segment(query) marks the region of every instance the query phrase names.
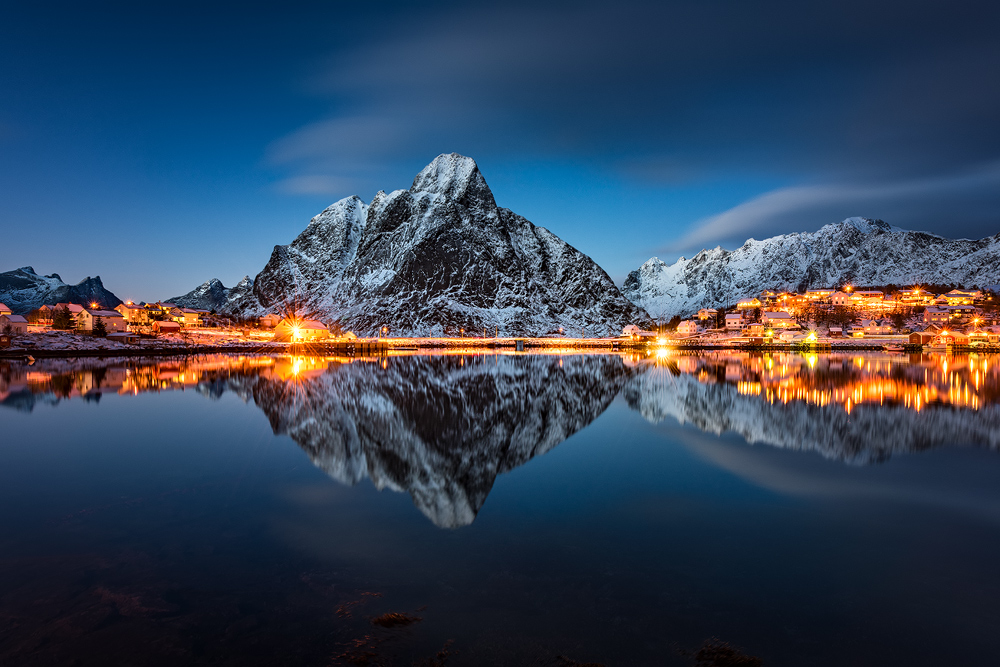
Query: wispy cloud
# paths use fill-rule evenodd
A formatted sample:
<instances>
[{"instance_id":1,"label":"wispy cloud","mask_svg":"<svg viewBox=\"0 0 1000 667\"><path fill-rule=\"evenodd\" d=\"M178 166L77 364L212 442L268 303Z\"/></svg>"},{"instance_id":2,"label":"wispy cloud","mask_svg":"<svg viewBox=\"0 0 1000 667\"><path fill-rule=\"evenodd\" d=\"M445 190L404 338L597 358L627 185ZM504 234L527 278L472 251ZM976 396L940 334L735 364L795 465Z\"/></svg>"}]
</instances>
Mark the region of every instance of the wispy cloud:
<instances>
[{"instance_id":1,"label":"wispy cloud","mask_svg":"<svg viewBox=\"0 0 1000 667\"><path fill-rule=\"evenodd\" d=\"M1000 203L1000 162L993 162L972 170L933 177L877 184L811 185L781 188L762 194L723 212L700 221L681 238L661 248L661 252L688 252L718 244L789 231L808 231L821 225L855 215L884 218L892 224L911 227L921 224L934 232L948 235L947 210L953 206L955 215L969 217L981 215L985 233L996 233L1000 228L989 231L989 225L1000 221L997 207Z\"/></svg>"}]
</instances>

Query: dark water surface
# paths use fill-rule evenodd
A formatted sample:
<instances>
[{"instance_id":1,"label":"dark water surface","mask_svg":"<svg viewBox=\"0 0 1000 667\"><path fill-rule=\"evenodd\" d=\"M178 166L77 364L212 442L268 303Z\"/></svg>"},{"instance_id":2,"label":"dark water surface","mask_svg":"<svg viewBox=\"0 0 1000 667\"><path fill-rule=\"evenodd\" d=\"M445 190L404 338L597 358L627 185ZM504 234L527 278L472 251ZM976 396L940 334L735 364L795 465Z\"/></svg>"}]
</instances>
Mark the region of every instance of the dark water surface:
<instances>
[{"instance_id":1,"label":"dark water surface","mask_svg":"<svg viewBox=\"0 0 1000 667\"><path fill-rule=\"evenodd\" d=\"M200 357L177 360L43 360L32 365L0 360L0 665L300 665L689 665L702 642L716 636L771 665L1000 665L1000 356L674 354L654 355L492 355L404 356L362 360L308 357Z\"/></svg>"}]
</instances>

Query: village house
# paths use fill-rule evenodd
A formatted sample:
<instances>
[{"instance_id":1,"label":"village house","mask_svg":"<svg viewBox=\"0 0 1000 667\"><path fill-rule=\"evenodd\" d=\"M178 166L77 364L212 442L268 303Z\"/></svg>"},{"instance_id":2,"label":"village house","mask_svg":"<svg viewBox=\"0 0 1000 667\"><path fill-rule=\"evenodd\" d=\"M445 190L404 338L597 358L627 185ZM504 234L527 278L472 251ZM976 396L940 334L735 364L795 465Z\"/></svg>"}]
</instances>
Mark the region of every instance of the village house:
<instances>
[{"instance_id":1,"label":"village house","mask_svg":"<svg viewBox=\"0 0 1000 667\"><path fill-rule=\"evenodd\" d=\"M911 290L905 290L899 293L899 300L905 304L912 305L917 305L931 302L936 297L930 292L921 288L915 288Z\"/></svg>"},{"instance_id":2,"label":"village house","mask_svg":"<svg viewBox=\"0 0 1000 667\"><path fill-rule=\"evenodd\" d=\"M788 312L782 311L765 311L762 315L761 320L762 324L775 328L787 328L797 326L795 319Z\"/></svg>"},{"instance_id":3,"label":"village house","mask_svg":"<svg viewBox=\"0 0 1000 667\"><path fill-rule=\"evenodd\" d=\"M982 293L979 291L968 291L955 289L938 297L937 302L951 306L972 306L978 300L982 299Z\"/></svg>"},{"instance_id":4,"label":"village house","mask_svg":"<svg viewBox=\"0 0 1000 667\"><path fill-rule=\"evenodd\" d=\"M157 320L152 323L152 328L155 333L179 333L181 329L181 325L177 322L172 320Z\"/></svg>"},{"instance_id":5,"label":"village house","mask_svg":"<svg viewBox=\"0 0 1000 667\"><path fill-rule=\"evenodd\" d=\"M830 295L830 302L835 306L850 306L854 304L851 294L841 291L837 291Z\"/></svg>"},{"instance_id":6,"label":"village house","mask_svg":"<svg viewBox=\"0 0 1000 667\"><path fill-rule=\"evenodd\" d=\"M816 302L827 302L836 291L835 289L829 288L825 288L819 289L808 290L805 295L808 300Z\"/></svg>"},{"instance_id":7,"label":"village house","mask_svg":"<svg viewBox=\"0 0 1000 667\"><path fill-rule=\"evenodd\" d=\"M765 290L758 296L762 303L770 304L776 301L778 297L778 293L774 291L770 290Z\"/></svg>"},{"instance_id":8,"label":"village house","mask_svg":"<svg viewBox=\"0 0 1000 667\"><path fill-rule=\"evenodd\" d=\"M144 305L138 305L128 301L115 307L115 310L121 314L126 320L128 324L137 325L145 325L149 323L149 312Z\"/></svg>"},{"instance_id":9,"label":"village house","mask_svg":"<svg viewBox=\"0 0 1000 667\"><path fill-rule=\"evenodd\" d=\"M677 333L680 335L692 335L698 333L698 324L692 320L686 320L679 323L677 329Z\"/></svg>"},{"instance_id":10,"label":"village house","mask_svg":"<svg viewBox=\"0 0 1000 667\"><path fill-rule=\"evenodd\" d=\"M762 303L759 299L755 298L745 299L738 302L736 306L737 310L750 310L762 307Z\"/></svg>"},{"instance_id":11,"label":"village house","mask_svg":"<svg viewBox=\"0 0 1000 667\"><path fill-rule=\"evenodd\" d=\"M700 321L710 321L714 324L716 320L718 311L717 309L707 308L703 308L698 311L697 316Z\"/></svg>"},{"instance_id":12,"label":"village house","mask_svg":"<svg viewBox=\"0 0 1000 667\"><path fill-rule=\"evenodd\" d=\"M275 328L274 341L279 342L308 342L326 339L330 337L330 333L327 327L321 322L313 320L296 320L282 319Z\"/></svg>"},{"instance_id":13,"label":"village house","mask_svg":"<svg viewBox=\"0 0 1000 667\"><path fill-rule=\"evenodd\" d=\"M27 318L30 323L38 325L52 325L52 320L53 306L47 305L43 305L38 308L28 313Z\"/></svg>"},{"instance_id":14,"label":"village house","mask_svg":"<svg viewBox=\"0 0 1000 667\"><path fill-rule=\"evenodd\" d=\"M260 326L266 328L275 328L282 318L275 314L267 314L261 317L260 317L258 321ZM638 327L636 327L636 331L638 331Z\"/></svg>"},{"instance_id":15,"label":"village house","mask_svg":"<svg viewBox=\"0 0 1000 667\"><path fill-rule=\"evenodd\" d=\"M725 329L733 331L738 331L742 329L743 325L743 318L741 314L727 314L725 317Z\"/></svg>"},{"instance_id":16,"label":"village house","mask_svg":"<svg viewBox=\"0 0 1000 667\"><path fill-rule=\"evenodd\" d=\"M0 316L7 315L11 315L12 313L11 309L4 304L0 302Z\"/></svg>"},{"instance_id":17,"label":"village house","mask_svg":"<svg viewBox=\"0 0 1000 667\"><path fill-rule=\"evenodd\" d=\"M831 338L843 338L843 327L829 327L828 332L828 336Z\"/></svg>"},{"instance_id":18,"label":"village house","mask_svg":"<svg viewBox=\"0 0 1000 667\"><path fill-rule=\"evenodd\" d=\"M949 309L930 306L926 308L923 314L923 320L924 324L947 324L950 320L951 316L951 312Z\"/></svg>"},{"instance_id":19,"label":"village house","mask_svg":"<svg viewBox=\"0 0 1000 667\"><path fill-rule=\"evenodd\" d=\"M966 322L977 314L978 312L975 306L967 305L947 306L947 309L951 314L950 321L953 323Z\"/></svg>"},{"instance_id":20,"label":"village house","mask_svg":"<svg viewBox=\"0 0 1000 667\"><path fill-rule=\"evenodd\" d=\"M169 311L171 319L185 327L197 327L201 325L201 314L198 310L187 308L174 308Z\"/></svg>"},{"instance_id":21,"label":"village house","mask_svg":"<svg viewBox=\"0 0 1000 667\"><path fill-rule=\"evenodd\" d=\"M5 314L0 314L0 333L5 333L9 327L10 329L9 334L18 335L27 333L28 322L26 318L20 315L14 315L8 309Z\"/></svg>"},{"instance_id":22,"label":"village house","mask_svg":"<svg viewBox=\"0 0 1000 667\"><path fill-rule=\"evenodd\" d=\"M922 345L927 344L931 344L935 338L943 331L935 325L927 326L924 331L910 333L907 341L911 344L917 344Z\"/></svg>"},{"instance_id":23,"label":"village house","mask_svg":"<svg viewBox=\"0 0 1000 667\"><path fill-rule=\"evenodd\" d=\"M61 302L56 304L52 307L53 311L60 310L64 307L68 309L71 315L75 318L83 311L83 306L79 304L72 303L66 302Z\"/></svg>"},{"instance_id":24,"label":"village house","mask_svg":"<svg viewBox=\"0 0 1000 667\"><path fill-rule=\"evenodd\" d=\"M863 291L857 291L853 292L853 298L855 303L860 304L870 304L883 301L885 296L882 291L874 290L865 290Z\"/></svg>"},{"instance_id":25,"label":"village house","mask_svg":"<svg viewBox=\"0 0 1000 667\"><path fill-rule=\"evenodd\" d=\"M127 330L127 324L124 317L118 311L110 310L87 309L83 308L80 313L76 316L77 328L78 331L93 331L94 324L98 318L102 321L107 332L123 332Z\"/></svg>"},{"instance_id":26,"label":"village house","mask_svg":"<svg viewBox=\"0 0 1000 667\"><path fill-rule=\"evenodd\" d=\"M759 323L751 323L743 331L744 335L755 337L762 337L765 332L765 328L763 324Z\"/></svg>"},{"instance_id":27,"label":"village house","mask_svg":"<svg viewBox=\"0 0 1000 667\"><path fill-rule=\"evenodd\" d=\"M893 333L893 327L890 322L883 320L873 319L861 320L861 325L864 329L865 335L883 335Z\"/></svg>"}]
</instances>

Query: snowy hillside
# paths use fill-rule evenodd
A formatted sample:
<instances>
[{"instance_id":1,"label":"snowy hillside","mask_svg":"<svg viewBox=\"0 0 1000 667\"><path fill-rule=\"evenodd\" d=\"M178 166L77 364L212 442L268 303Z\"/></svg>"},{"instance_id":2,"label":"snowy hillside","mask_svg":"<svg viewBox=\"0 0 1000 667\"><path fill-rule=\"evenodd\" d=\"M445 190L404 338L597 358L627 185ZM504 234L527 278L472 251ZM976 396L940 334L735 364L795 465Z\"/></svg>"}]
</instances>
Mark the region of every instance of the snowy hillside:
<instances>
[{"instance_id":1,"label":"snowy hillside","mask_svg":"<svg viewBox=\"0 0 1000 667\"><path fill-rule=\"evenodd\" d=\"M624 295L655 317L690 314L702 307L723 305L767 289L803 290L812 287L829 287L851 282L864 285L909 284L916 282L952 283L985 286L1000 282L1000 235L978 240L957 240L893 227L883 221L864 218L850 218L839 223L827 225L815 232L786 234L759 241L750 238L740 249L729 251L718 247L700 252L691 259L682 258L669 265L654 257L629 274L623 286Z\"/></svg>"},{"instance_id":2,"label":"snowy hillside","mask_svg":"<svg viewBox=\"0 0 1000 667\"><path fill-rule=\"evenodd\" d=\"M42 305L66 302L81 304L98 303L103 307L109 309L121 304L122 300L104 287L100 277L87 278L75 285L67 285L58 274L39 276L32 267L28 266L16 270L0 273L0 302L8 306L14 314L26 314Z\"/></svg>"},{"instance_id":3,"label":"snowy hillside","mask_svg":"<svg viewBox=\"0 0 1000 667\"><path fill-rule=\"evenodd\" d=\"M289 246L276 246L268 263L254 281L253 298L240 306L241 313L251 315L284 310L291 306L325 320L337 320L358 334L372 334L385 325L396 335L437 335L459 331L510 334L545 334L562 328L571 333L593 335L618 334L625 325L646 320L648 315L628 301L606 273L592 260L548 231L499 206L474 160L456 154L440 155L416 176L411 189L378 194L369 205L355 196L337 202L318 215Z\"/></svg>"}]
</instances>

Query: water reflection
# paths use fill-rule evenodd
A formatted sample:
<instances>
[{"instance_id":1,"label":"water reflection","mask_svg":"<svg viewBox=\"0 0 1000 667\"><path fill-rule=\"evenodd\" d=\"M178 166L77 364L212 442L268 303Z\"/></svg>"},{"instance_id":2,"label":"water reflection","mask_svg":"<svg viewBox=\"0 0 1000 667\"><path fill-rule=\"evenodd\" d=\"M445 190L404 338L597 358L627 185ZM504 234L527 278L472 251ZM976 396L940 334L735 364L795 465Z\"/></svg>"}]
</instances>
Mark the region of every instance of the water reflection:
<instances>
[{"instance_id":1,"label":"water reflection","mask_svg":"<svg viewBox=\"0 0 1000 667\"><path fill-rule=\"evenodd\" d=\"M829 458L864 464L886 460L892 453L918 451L945 444L972 444L996 449L1000 443L1000 355L900 355L873 353L778 354L725 352L693 355L665 353L633 356L629 362L648 369L626 388L625 397L631 407L655 424L669 417L716 434L734 430L751 443L763 443L780 447L816 451Z\"/></svg>"},{"instance_id":2,"label":"water reflection","mask_svg":"<svg viewBox=\"0 0 1000 667\"><path fill-rule=\"evenodd\" d=\"M1000 356L911 356L867 353L800 354L722 353L685 354L662 352L637 355L422 355L362 358L215 355L158 360L114 359L42 360L30 366L20 362L0 362L0 405L23 411L73 398L98 401L105 392L126 395L191 388L214 398L230 391L261 408L275 433L288 435L330 476L351 486L368 477L377 488L409 492L416 506L439 527L456 527L472 523L498 476L549 450L598 418L618 394L647 420L658 424L668 417L711 433L737 432L749 442L817 452L828 458L863 464L882 461L899 452L917 451L945 444L972 444L996 449L1000 443Z\"/></svg>"}]
</instances>

